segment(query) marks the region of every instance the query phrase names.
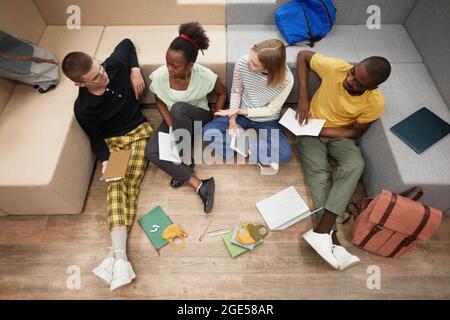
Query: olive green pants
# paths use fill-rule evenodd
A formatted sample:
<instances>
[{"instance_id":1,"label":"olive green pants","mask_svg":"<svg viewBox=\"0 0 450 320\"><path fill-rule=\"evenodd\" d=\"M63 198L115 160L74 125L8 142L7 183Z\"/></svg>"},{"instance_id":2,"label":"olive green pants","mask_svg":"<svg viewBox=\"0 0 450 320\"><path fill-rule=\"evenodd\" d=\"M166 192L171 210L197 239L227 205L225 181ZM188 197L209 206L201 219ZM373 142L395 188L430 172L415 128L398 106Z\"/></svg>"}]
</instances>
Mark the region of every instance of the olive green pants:
<instances>
[{"instance_id":1,"label":"olive green pants","mask_svg":"<svg viewBox=\"0 0 450 320\"><path fill-rule=\"evenodd\" d=\"M359 148L354 139L299 136L296 142L306 181L310 188L315 209L321 207L339 216L343 215L350 200L353 194L364 169L364 162ZM332 170L329 162L329 158L334 159L337 163L337 172L335 182L332 184ZM323 209L317 213L319 220L323 213Z\"/></svg>"}]
</instances>

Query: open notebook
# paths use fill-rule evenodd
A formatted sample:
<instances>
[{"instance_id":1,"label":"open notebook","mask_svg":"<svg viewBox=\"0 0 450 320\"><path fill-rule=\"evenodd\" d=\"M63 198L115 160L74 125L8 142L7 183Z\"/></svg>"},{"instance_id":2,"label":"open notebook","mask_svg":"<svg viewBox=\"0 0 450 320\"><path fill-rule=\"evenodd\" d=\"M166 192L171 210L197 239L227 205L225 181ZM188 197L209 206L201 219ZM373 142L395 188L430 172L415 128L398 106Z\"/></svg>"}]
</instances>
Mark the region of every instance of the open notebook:
<instances>
[{"instance_id":1,"label":"open notebook","mask_svg":"<svg viewBox=\"0 0 450 320\"><path fill-rule=\"evenodd\" d=\"M309 119L307 124L300 125L295 117L296 113L292 108L288 108L281 119L280 119L279 123L288 129L297 136L318 136L320 133L326 121L322 119Z\"/></svg>"},{"instance_id":2,"label":"open notebook","mask_svg":"<svg viewBox=\"0 0 450 320\"><path fill-rule=\"evenodd\" d=\"M303 219L311 215L312 213L305 202L292 185L274 195L256 203L256 206L260 212L270 230L282 230Z\"/></svg>"},{"instance_id":3,"label":"open notebook","mask_svg":"<svg viewBox=\"0 0 450 320\"><path fill-rule=\"evenodd\" d=\"M179 151L177 146L172 135L168 133L162 132L158 132L159 155L161 161L162 160L173 162L176 163L181 163L182 161L180 156L179 155Z\"/></svg>"}]
</instances>

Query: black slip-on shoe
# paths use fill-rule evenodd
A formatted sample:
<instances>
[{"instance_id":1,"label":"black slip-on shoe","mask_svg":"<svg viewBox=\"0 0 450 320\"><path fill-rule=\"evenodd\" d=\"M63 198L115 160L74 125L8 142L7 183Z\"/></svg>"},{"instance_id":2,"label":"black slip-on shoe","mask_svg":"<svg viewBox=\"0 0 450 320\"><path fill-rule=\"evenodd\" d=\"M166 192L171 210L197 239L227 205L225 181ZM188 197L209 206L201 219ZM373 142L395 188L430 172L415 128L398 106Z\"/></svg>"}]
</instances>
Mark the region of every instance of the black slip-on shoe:
<instances>
[{"instance_id":1,"label":"black slip-on shoe","mask_svg":"<svg viewBox=\"0 0 450 320\"><path fill-rule=\"evenodd\" d=\"M211 178L204 180L202 180L202 184L198 192L198 194L203 202L204 204L204 212L209 214L212 210L214 202L215 184L214 178L212 176Z\"/></svg>"},{"instance_id":2,"label":"black slip-on shoe","mask_svg":"<svg viewBox=\"0 0 450 320\"><path fill-rule=\"evenodd\" d=\"M170 182L170 186L173 188L178 188L184 185L185 184L181 181L177 179L173 178L172 178ZM193 162L188 166L193 169L194 169L195 165L195 163Z\"/></svg>"}]
</instances>

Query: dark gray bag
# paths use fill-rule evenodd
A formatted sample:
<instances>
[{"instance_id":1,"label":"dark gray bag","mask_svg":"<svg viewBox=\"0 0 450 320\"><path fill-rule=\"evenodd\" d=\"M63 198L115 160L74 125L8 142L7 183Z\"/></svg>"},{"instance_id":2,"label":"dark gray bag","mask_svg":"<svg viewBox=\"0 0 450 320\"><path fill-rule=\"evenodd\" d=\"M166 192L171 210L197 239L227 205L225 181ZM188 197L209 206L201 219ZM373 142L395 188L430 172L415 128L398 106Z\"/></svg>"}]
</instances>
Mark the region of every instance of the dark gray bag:
<instances>
[{"instance_id":1,"label":"dark gray bag","mask_svg":"<svg viewBox=\"0 0 450 320\"><path fill-rule=\"evenodd\" d=\"M46 50L41 48L30 42L13 36L0 30L0 77L3 77L19 81L30 85L39 90L40 93L44 93L56 87L60 79L60 75L58 63L56 56Z\"/></svg>"}]
</instances>

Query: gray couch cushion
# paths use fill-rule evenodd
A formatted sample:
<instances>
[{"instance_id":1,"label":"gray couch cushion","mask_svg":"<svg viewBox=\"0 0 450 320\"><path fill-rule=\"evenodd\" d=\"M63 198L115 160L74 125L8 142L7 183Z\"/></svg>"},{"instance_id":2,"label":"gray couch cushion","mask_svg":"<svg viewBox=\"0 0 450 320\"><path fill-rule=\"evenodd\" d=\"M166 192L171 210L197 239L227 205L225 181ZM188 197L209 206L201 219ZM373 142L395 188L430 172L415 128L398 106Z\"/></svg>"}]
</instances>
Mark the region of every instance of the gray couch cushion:
<instances>
[{"instance_id":1,"label":"gray couch cushion","mask_svg":"<svg viewBox=\"0 0 450 320\"><path fill-rule=\"evenodd\" d=\"M378 5L381 10L381 20L382 24L403 24L418 0L332 0L337 10L336 25L352 25L365 24L369 14L365 13L369 5ZM290 0L227 0L227 25L242 24L275 24L274 17L274 10Z\"/></svg>"},{"instance_id":2,"label":"gray couch cushion","mask_svg":"<svg viewBox=\"0 0 450 320\"><path fill-rule=\"evenodd\" d=\"M369 30L365 25L357 26L343 26L337 25L333 29L326 37L316 44L312 50L331 56L338 57L353 63L358 62L367 57L373 55L382 55L392 62L421 62L422 59L402 25L384 25L381 30ZM233 25L228 27L227 38L227 88L231 90L232 75L235 61L242 55L248 53L252 45L266 39L273 38L283 39L275 25ZM297 53L301 50L311 50L311 48L305 45L297 45L287 47L287 62L294 74L296 71L296 59ZM294 85L294 89L287 101L293 103L297 100L297 91Z\"/></svg>"},{"instance_id":3,"label":"gray couch cushion","mask_svg":"<svg viewBox=\"0 0 450 320\"><path fill-rule=\"evenodd\" d=\"M450 29L450 0L420 0L405 23L405 27L422 56L427 67L435 83L450 109L450 37L448 33Z\"/></svg>"},{"instance_id":4,"label":"gray couch cushion","mask_svg":"<svg viewBox=\"0 0 450 320\"><path fill-rule=\"evenodd\" d=\"M431 77L423 63L399 63L392 65L392 73L388 81L381 86L387 105L385 114L378 121L373 124L360 140L360 145L366 161L366 167L364 175L364 181L368 195L372 196L380 192L384 188L397 192L409 186L416 185L422 185L425 190L424 203L443 209L450 207L450 160L450 135L444 138L421 154L417 154L390 131L391 127L422 107L428 108L446 121L450 123L450 112L446 104L440 95Z\"/></svg>"}]
</instances>

